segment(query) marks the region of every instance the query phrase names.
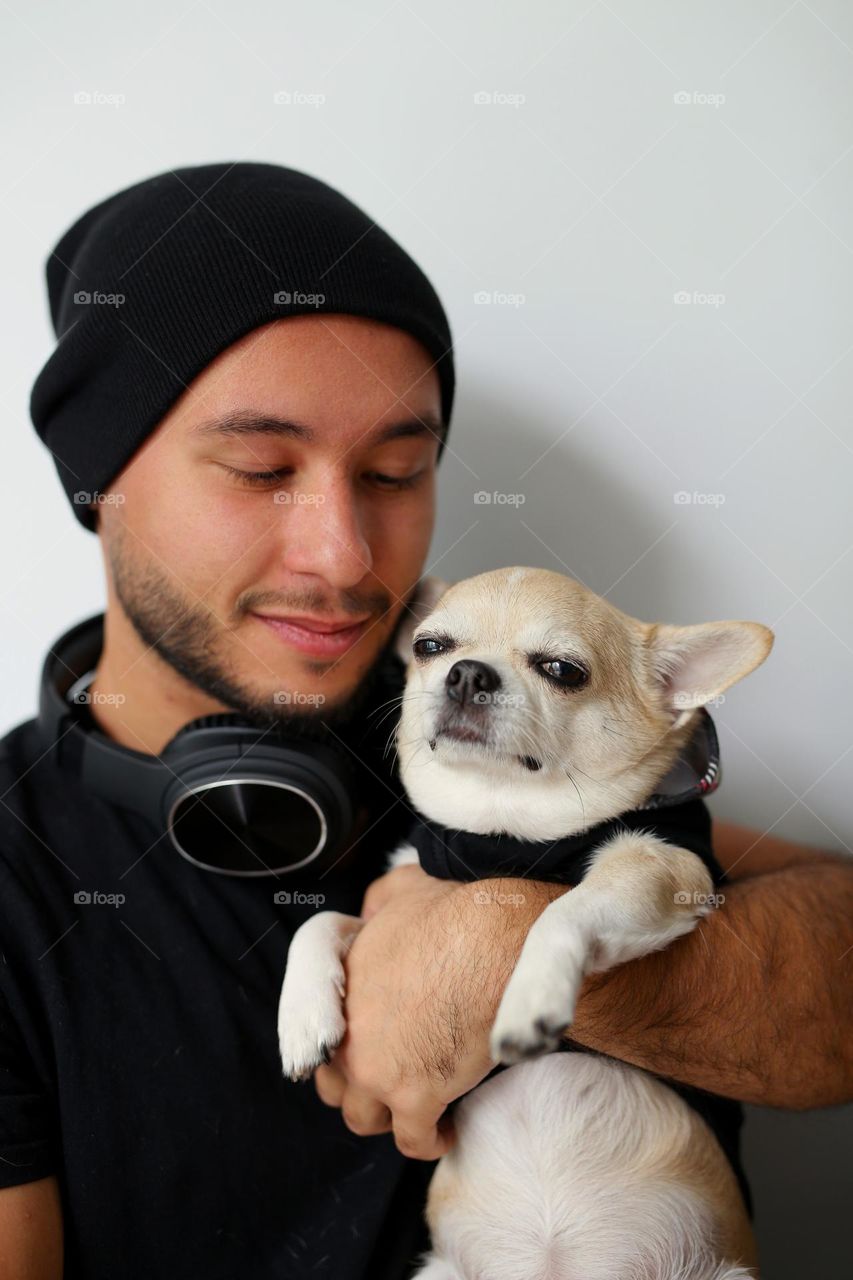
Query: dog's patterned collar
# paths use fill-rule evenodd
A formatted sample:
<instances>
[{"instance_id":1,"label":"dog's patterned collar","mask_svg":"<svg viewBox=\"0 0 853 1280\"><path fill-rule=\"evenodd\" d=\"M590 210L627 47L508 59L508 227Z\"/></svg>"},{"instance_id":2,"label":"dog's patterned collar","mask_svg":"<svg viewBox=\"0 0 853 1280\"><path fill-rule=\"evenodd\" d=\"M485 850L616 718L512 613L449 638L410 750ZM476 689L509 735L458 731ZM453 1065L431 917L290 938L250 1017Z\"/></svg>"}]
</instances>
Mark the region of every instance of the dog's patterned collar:
<instances>
[{"instance_id":1,"label":"dog's patterned collar","mask_svg":"<svg viewBox=\"0 0 853 1280\"><path fill-rule=\"evenodd\" d=\"M639 808L643 810L678 804L696 798L702 798L716 790L721 780L721 769L718 738L712 717L705 707L701 707L694 732L678 760L650 797Z\"/></svg>"},{"instance_id":2,"label":"dog's patterned collar","mask_svg":"<svg viewBox=\"0 0 853 1280\"><path fill-rule=\"evenodd\" d=\"M697 727L680 759L645 802L637 808L555 841L526 841L501 834L474 834L445 827L419 814L408 839L418 852L420 863L428 873L440 878L471 881L497 877L524 876L563 883L577 883L583 876L589 856L609 836L628 831L644 830L698 854L710 869L716 884L724 877L712 854L710 835L711 819L702 799L718 787L721 776L718 740L712 718L705 708L701 708Z\"/></svg>"}]
</instances>

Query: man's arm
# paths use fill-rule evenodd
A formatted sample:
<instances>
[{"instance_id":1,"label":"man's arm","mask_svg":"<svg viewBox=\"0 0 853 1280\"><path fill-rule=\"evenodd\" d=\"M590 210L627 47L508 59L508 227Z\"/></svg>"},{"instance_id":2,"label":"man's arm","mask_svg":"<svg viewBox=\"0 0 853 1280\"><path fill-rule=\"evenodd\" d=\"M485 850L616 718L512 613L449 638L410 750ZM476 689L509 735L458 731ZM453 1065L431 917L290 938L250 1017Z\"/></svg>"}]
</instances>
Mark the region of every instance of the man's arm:
<instances>
[{"instance_id":1,"label":"man's arm","mask_svg":"<svg viewBox=\"0 0 853 1280\"><path fill-rule=\"evenodd\" d=\"M715 824L715 853L733 880L724 886L725 902L690 934L667 949L586 979L570 1034L575 1041L661 1075L746 1102L799 1109L842 1103L853 1096L853 861L731 824Z\"/></svg>"},{"instance_id":2,"label":"man's arm","mask_svg":"<svg viewBox=\"0 0 853 1280\"><path fill-rule=\"evenodd\" d=\"M0 1190L0 1275L5 1280L61 1280L63 1273L63 1227L58 1183L55 1177L50 1177Z\"/></svg>"}]
</instances>

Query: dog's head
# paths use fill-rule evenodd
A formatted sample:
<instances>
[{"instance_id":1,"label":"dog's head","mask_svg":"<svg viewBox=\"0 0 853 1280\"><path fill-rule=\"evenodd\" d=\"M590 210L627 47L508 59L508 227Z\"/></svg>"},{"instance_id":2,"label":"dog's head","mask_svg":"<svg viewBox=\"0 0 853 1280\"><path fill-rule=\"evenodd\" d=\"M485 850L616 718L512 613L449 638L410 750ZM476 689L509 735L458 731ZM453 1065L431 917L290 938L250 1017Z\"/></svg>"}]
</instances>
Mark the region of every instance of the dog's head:
<instances>
[{"instance_id":1,"label":"dog's head","mask_svg":"<svg viewBox=\"0 0 853 1280\"><path fill-rule=\"evenodd\" d=\"M762 663L772 648L773 632L758 622L722 621L682 626L642 622L627 615L571 578L541 569L513 568L477 575L441 592L433 581L431 588L437 604L399 633L400 651L410 662L397 739L402 779L412 802L433 821L475 832L503 832L531 839L553 839L614 816L643 802L667 773L695 728L696 712Z\"/></svg>"}]
</instances>

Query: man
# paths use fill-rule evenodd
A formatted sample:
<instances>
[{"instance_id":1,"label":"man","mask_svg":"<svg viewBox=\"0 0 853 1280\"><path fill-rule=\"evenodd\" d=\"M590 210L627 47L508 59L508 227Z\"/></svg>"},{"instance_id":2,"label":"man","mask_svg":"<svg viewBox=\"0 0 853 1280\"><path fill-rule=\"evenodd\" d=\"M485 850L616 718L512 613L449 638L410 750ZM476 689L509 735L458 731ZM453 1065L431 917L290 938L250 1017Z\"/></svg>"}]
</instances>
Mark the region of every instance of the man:
<instances>
[{"instance_id":1,"label":"man","mask_svg":"<svg viewBox=\"0 0 853 1280\"><path fill-rule=\"evenodd\" d=\"M433 525L436 462L449 424L454 384L448 322L429 282L396 244L339 194L309 176L265 164L211 165L158 176L90 209L62 239L48 263L48 289L59 344L35 384L31 409L79 520L101 538L108 590L100 654L62 733L98 735L118 749L154 760L188 723L219 714L308 743L321 739L357 767L370 804L351 853L321 872L226 878L182 859L163 826L90 785L77 757L33 720L7 734L0 759L0 936L0 1274L6 1279L100 1276L192 1278L405 1277L425 1239L420 1215L432 1162L453 1142L449 1105L491 1071L486 1038L500 995L532 921L562 887L527 881L512 885L524 904L484 909L469 886L432 880L415 867L379 874L408 817L391 767L378 748L392 728L395 703L387 649L424 567ZM844 941L853 893L848 868L831 857L732 826L720 826L717 855L733 876L725 907L662 959L654 955L587 984L572 1035L580 1042L715 1094L793 1108L840 1102L850 1081L844 1034ZM289 938L313 906L280 900L290 884L328 907L369 917L347 960L347 1039L310 1086L283 1081L277 1058L275 1011Z\"/></svg>"}]
</instances>

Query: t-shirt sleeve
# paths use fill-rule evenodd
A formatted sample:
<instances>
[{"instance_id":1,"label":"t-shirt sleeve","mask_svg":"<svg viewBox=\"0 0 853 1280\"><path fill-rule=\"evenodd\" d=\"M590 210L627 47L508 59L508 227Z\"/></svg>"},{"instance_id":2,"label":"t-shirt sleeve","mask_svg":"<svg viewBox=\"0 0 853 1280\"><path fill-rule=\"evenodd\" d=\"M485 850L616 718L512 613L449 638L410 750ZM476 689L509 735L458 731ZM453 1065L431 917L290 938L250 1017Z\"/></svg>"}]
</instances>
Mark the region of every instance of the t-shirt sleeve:
<instances>
[{"instance_id":1,"label":"t-shirt sleeve","mask_svg":"<svg viewBox=\"0 0 853 1280\"><path fill-rule=\"evenodd\" d=\"M23 1184L51 1175L57 1171L53 1110L37 1075L25 1042L15 1021L0 982L0 1188Z\"/></svg>"}]
</instances>

